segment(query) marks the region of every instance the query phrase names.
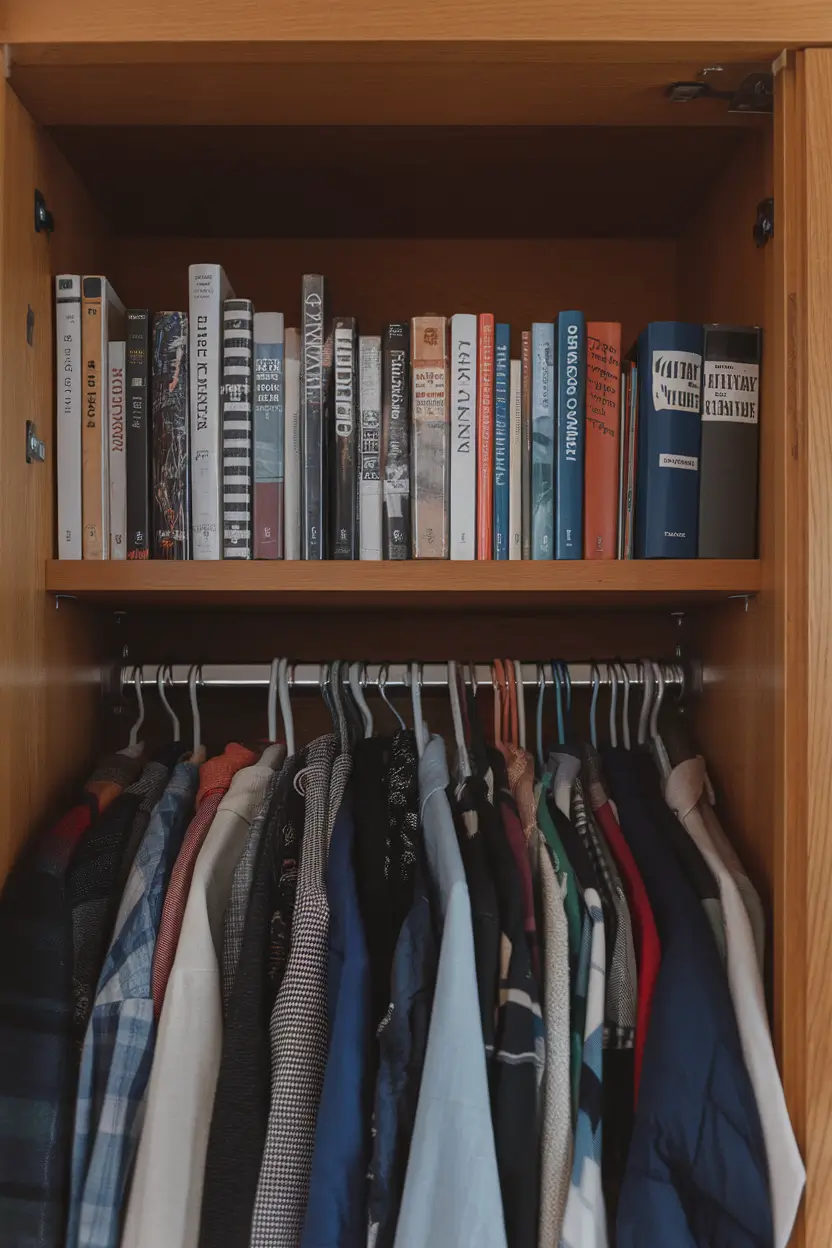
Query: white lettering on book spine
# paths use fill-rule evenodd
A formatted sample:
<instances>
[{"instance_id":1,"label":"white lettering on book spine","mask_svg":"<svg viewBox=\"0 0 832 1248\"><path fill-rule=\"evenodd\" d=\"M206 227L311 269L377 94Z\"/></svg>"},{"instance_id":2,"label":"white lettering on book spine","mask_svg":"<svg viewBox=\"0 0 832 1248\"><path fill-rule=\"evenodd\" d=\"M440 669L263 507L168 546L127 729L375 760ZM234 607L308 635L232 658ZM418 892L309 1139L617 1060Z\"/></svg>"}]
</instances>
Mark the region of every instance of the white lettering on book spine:
<instances>
[{"instance_id":1,"label":"white lettering on book spine","mask_svg":"<svg viewBox=\"0 0 832 1248\"><path fill-rule=\"evenodd\" d=\"M705 360L703 372L703 402L702 421L726 422L745 424L757 424L759 417L759 364Z\"/></svg>"}]
</instances>

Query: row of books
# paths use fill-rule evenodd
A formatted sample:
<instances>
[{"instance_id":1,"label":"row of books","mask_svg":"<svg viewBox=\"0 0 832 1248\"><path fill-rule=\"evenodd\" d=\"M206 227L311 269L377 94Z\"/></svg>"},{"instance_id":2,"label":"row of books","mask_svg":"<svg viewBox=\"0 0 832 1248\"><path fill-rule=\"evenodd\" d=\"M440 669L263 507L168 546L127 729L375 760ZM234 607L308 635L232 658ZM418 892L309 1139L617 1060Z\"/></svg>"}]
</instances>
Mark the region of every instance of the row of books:
<instances>
[{"instance_id":1,"label":"row of books","mask_svg":"<svg viewBox=\"0 0 832 1248\"><path fill-rule=\"evenodd\" d=\"M105 277L61 275L56 279L59 556L63 558L514 559L754 557L756 541L757 446L761 339L757 328L653 322L622 362L620 323L586 321L581 311L567 311L520 334L520 358L511 359L511 327L486 314L428 315L388 325L382 337L359 335L355 318L328 316L326 281L317 274L303 277L300 329L285 328L282 313L256 311L250 301L236 297L220 265L193 265L190 269L189 313L125 309Z\"/></svg>"}]
</instances>

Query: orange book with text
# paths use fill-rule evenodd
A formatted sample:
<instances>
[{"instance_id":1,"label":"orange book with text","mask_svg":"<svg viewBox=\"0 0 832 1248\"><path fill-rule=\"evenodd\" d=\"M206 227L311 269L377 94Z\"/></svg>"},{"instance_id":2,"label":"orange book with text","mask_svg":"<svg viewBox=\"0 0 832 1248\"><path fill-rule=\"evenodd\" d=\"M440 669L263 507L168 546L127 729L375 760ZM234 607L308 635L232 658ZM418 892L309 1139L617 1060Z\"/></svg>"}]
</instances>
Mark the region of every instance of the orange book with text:
<instances>
[{"instance_id":1,"label":"orange book with text","mask_svg":"<svg viewBox=\"0 0 832 1248\"><path fill-rule=\"evenodd\" d=\"M612 322L589 322L587 326L587 373L586 396L584 551L585 559L615 559L617 555L621 422L620 393L621 345L621 324Z\"/></svg>"},{"instance_id":2,"label":"orange book with text","mask_svg":"<svg viewBox=\"0 0 832 1248\"><path fill-rule=\"evenodd\" d=\"M494 347L495 319L493 314L482 313L478 319L477 447L477 559L493 559L493 466L494 444Z\"/></svg>"}]
</instances>

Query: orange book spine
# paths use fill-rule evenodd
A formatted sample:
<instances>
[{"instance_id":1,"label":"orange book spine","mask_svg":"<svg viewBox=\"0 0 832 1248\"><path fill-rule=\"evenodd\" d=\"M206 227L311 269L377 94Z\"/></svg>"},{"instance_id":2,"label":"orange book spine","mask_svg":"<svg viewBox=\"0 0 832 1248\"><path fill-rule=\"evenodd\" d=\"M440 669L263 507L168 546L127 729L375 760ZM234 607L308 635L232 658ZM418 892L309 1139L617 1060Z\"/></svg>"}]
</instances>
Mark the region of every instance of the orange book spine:
<instances>
[{"instance_id":1,"label":"orange book spine","mask_svg":"<svg viewBox=\"0 0 832 1248\"><path fill-rule=\"evenodd\" d=\"M621 323L587 323L587 374L586 399L584 557L588 559L615 559L617 554L620 454L620 397Z\"/></svg>"},{"instance_id":2,"label":"orange book spine","mask_svg":"<svg viewBox=\"0 0 832 1248\"><path fill-rule=\"evenodd\" d=\"M493 478L494 426L494 344L495 322L494 315L484 313L479 315L478 326L477 438L478 487L477 494L477 558L487 560L493 559Z\"/></svg>"}]
</instances>

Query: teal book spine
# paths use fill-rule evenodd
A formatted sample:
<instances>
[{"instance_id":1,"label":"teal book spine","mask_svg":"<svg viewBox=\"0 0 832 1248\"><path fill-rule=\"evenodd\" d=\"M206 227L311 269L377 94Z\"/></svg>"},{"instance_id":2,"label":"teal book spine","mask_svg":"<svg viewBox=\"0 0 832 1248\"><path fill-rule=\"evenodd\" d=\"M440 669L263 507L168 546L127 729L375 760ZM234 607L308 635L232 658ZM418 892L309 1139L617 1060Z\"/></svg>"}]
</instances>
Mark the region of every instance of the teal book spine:
<instances>
[{"instance_id":1,"label":"teal book spine","mask_svg":"<svg viewBox=\"0 0 832 1248\"><path fill-rule=\"evenodd\" d=\"M558 324L557 376L557 447L555 537L557 559L579 559L583 557L583 521L586 400L586 329L584 313L576 311L567 311L559 313Z\"/></svg>"}]
</instances>

